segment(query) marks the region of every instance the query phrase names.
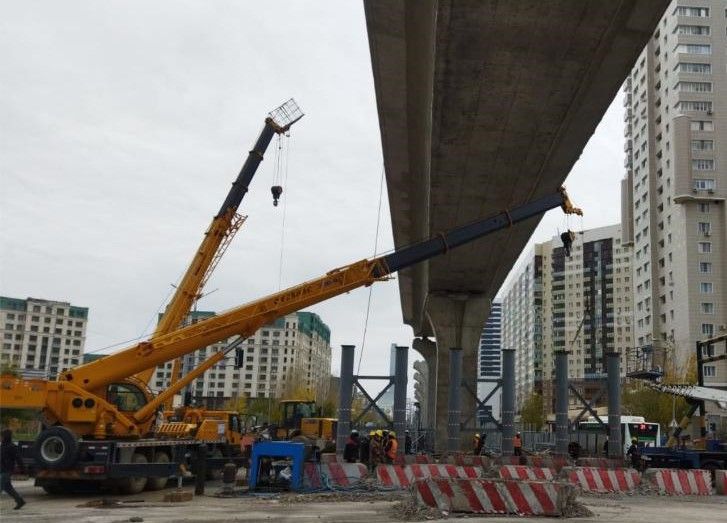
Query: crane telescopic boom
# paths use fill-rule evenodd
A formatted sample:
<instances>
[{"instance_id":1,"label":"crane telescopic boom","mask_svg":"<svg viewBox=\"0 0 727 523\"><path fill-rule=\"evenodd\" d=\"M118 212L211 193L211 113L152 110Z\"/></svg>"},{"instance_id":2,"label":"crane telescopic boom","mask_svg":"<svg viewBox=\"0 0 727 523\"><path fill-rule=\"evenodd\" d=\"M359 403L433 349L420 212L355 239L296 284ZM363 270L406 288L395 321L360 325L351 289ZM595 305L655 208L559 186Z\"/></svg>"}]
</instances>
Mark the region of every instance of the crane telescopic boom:
<instances>
[{"instance_id":1,"label":"crane telescopic boom","mask_svg":"<svg viewBox=\"0 0 727 523\"><path fill-rule=\"evenodd\" d=\"M449 250L559 206L569 213L581 212L572 206L563 188L557 192L498 215L461 226L432 238L397 250L392 253L369 260L363 260L329 272L321 277L230 310L197 323L151 339L61 374L59 379L70 381L87 390L101 387L123 378L235 335L249 336L262 326L284 315L385 278L392 273L443 253Z\"/></svg>"},{"instance_id":2,"label":"crane telescopic boom","mask_svg":"<svg viewBox=\"0 0 727 523\"><path fill-rule=\"evenodd\" d=\"M246 193L268 146L274 135L287 132L293 124L302 118L303 114L292 98L269 113L262 130L218 212L214 217L207 231L156 328L152 338L168 333L180 327L193 305L200 295L203 286L235 234L245 220L236 212ZM138 371L137 378L148 384L154 373L154 367ZM172 382L176 381L179 371L179 361L175 360L172 376Z\"/></svg>"}]
</instances>

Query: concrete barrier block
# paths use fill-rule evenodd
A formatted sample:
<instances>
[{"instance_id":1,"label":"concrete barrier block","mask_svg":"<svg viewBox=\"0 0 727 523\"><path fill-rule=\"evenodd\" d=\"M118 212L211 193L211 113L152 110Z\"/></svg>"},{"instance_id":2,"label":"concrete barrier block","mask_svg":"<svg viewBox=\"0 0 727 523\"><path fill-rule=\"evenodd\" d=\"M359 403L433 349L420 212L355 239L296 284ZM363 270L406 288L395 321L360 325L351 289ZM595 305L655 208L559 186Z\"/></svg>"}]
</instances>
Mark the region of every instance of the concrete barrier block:
<instances>
[{"instance_id":1,"label":"concrete barrier block","mask_svg":"<svg viewBox=\"0 0 727 523\"><path fill-rule=\"evenodd\" d=\"M716 493L719 495L727 495L727 470L715 470L715 477Z\"/></svg>"},{"instance_id":2,"label":"concrete barrier block","mask_svg":"<svg viewBox=\"0 0 727 523\"><path fill-rule=\"evenodd\" d=\"M602 493L613 492L630 492L636 489L640 485L641 479L640 473L634 469L604 469L592 467L564 467L561 472L561 476L568 481L571 485L579 487L584 492Z\"/></svg>"},{"instance_id":3,"label":"concrete barrier block","mask_svg":"<svg viewBox=\"0 0 727 523\"><path fill-rule=\"evenodd\" d=\"M611 469L628 468L623 459L607 458L594 458L579 458L576 462L576 466L581 467L591 467L605 469Z\"/></svg>"},{"instance_id":4,"label":"concrete barrier block","mask_svg":"<svg viewBox=\"0 0 727 523\"><path fill-rule=\"evenodd\" d=\"M712 495L711 478L710 470L698 469L671 469L653 468L647 469L644 473L644 478L650 486L657 489L660 494L669 495Z\"/></svg>"},{"instance_id":5,"label":"concrete barrier block","mask_svg":"<svg viewBox=\"0 0 727 523\"><path fill-rule=\"evenodd\" d=\"M460 479L431 478L416 481L412 489L418 503L439 509L454 512L490 514L505 514L555 516L563 516L567 506L575 497L574 487L561 482L523 481L482 479Z\"/></svg>"},{"instance_id":6,"label":"concrete barrier block","mask_svg":"<svg viewBox=\"0 0 727 523\"><path fill-rule=\"evenodd\" d=\"M539 467L532 467L520 465L503 465L499 467L498 472L499 477L503 479L539 480L551 480L555 478L556 474L554 469Z\"/></svg>"},{"instance_id":7,"label":"concrete barrier block","mask_svg":"<svg viewBox=\"0 0 727 523\"><path fill-rule=\"evenodd\" d=\"M356 484L369 475L365 465L358 463L306 463L304 468L303 481L303 487L310 488L348 487Z\"/></svg>"},{"instance_id":8,"label":"concrete barrier block","mask_svg":"<svg viewBox=\"0 0 727 523\"><path fill-rule=\"evenodd\" d=\"M482 467L460 466L445 464L412 464L410 465L379 465L376 469L377 481L379 486L387 488L394 488L405 489L410 487L416 479L436 478L477 478L482 476Z\"/></svg>"}]
</instances>

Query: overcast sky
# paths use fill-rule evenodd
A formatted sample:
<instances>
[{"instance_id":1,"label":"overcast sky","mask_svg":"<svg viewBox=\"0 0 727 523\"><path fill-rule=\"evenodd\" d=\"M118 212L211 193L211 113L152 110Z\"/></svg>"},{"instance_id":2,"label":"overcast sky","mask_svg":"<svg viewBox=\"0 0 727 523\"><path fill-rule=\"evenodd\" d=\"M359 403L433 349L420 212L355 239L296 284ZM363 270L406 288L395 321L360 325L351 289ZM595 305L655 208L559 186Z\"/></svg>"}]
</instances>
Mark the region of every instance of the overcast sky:
<instances>
[{"instance_id":1,"label":"overcast sky","mask_svg":"<svg viewBox=\"0 0 727 523\"><path fill-rule=\"evenodd\" d=\"M381 146L363 8L361 1L294 2L170 1L36 1L4 2L0 30L0 295L69 301L90 308L86 350L93 351L149 334L174 282L180 277L260 130L267 111L294 96L307 116L292 128L288 175L281 206L273 208L270 192L275 170L273 143L239 211L249 217L205 289L214 292L200 301L199 309L221 311L278 290L281 249L283 254L282 285L292 285L373 253L382 162ZM587 213L583 223L588 228L619 221L619 181L624 174L620 97L612 106L568 179L569 194ZM411 345L411 329L403 325L396 281L374 285L362 374L387 373L389 344ZM336 375L341 344L361 345L368 290L361 289L307 309L317 312L331 328ZM564 228L563 215L552 210L533 237L541 242ZM389 211L384 196L379 250L393 247ZM280 241L285 210L285 242Z\"/></svg>"}]
</instances>

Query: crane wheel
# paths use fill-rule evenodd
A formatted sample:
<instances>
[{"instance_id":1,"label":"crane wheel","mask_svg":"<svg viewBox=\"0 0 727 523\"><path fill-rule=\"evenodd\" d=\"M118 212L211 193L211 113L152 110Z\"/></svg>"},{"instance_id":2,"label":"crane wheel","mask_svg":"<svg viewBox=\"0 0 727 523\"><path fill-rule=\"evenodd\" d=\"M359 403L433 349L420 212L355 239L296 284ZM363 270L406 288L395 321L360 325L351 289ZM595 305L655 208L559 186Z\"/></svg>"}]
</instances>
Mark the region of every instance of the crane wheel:
<instances>
[{"instance_id":1,"label":"crane wheel","mask_svg":"<svg viewBox=\"0 0 727 523\"><path fill-rule=\"evenodd\" d=\"M145 476L138 476L136 477L125 477L118 480L117 485L122 494L132 495L137 494L143 491L147 484L148 478ZM147 464L148 460L144 454L136 452L132 455L130 463L135 464Z\"/></svg>"},{"instance_id":2,"label":"crane wheel","mask_svg":"<svg viewBox=\"0 0 727 523\"><path fill-rule=\"evenodd\" d=\"M165 488L169 478L167 477L147 477L146 487L145 487L147 491L156 491L161 490ZM154 461L156 463L169 463L170 461L169 455L165 452L158 452L155 454Z\"/></svg>"},{"instance_id":3,"label":"crane wheel","mask_svg":"<svg viewBox=\"0 0 727 523\"><path fill-rule=\"evenodd\" d=\"M78 444L76 435L68 429L62 426L53 426L43 430L34 443L33 452L34 459L44 467L50 469L62 469L71 467L75 462L77 458L78 448Z\"/></svg>"}]
</instances>

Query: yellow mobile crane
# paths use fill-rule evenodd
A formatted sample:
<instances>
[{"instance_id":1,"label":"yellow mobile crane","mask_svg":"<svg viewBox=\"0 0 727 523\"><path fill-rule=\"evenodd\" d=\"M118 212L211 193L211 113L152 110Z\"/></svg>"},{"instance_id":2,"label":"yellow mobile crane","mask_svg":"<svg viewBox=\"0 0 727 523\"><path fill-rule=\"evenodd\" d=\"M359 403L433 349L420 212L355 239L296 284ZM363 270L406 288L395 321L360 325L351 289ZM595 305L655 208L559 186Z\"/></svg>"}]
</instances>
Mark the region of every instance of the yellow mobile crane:
<instances>
[{"instance_id":1,"label":"yellow mobile crane","mask_svg":"<svg viewBox=\"0 0 727 523\"><path fill-rule=\"evenodd\" d=\"M156 410L192 381L223 359L232 347L217 352L155 397L134 375L235 335L247 337L263 326L282 316L355 289L386 279L395 272L559 206L567 213L582 213L572 206L564 189L560 188L557 192L488 218L477 221L373 259L366 259L333 270L320 277L227 311L205 320L144 341L93 362L62 372L56 381L24 380L9 376L1 377L2 405L7 408L42 408L47 428L40 433L33 445L33 457L45 480L72 476L79 479L108 478L133 479L135 491L144 486L148 477L169 477L175 473L184 455L194 451L196 442L179 440L169 441L151 437ZM118 400L119 392L125 396L123 403ZM113 387L116 397L109 395ZM129 487L129 480L120 484Z\"/></svg>"}]
</instances>

